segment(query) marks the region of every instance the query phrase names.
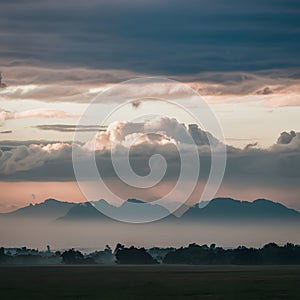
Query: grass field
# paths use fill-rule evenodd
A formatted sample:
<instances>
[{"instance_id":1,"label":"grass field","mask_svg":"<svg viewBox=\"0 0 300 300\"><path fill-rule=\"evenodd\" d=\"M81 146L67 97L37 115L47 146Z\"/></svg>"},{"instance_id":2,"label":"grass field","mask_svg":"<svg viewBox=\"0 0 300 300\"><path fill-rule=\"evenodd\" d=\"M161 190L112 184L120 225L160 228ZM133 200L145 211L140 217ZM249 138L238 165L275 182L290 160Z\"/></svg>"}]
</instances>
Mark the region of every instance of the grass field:
<instances>
[{"instance_id":1,"label":"grass field","mask_svg":"<svg viewBox=\"0 0 300 300\"><path fill-rule=\"evenodd\" d=\"M13 299L49 299L53 300L60 299L128 299L132 300L153 299L263 299L300 299L300 266L164 266L1 266L0 271L0 300Z\"/></svg>"}]
</instances>

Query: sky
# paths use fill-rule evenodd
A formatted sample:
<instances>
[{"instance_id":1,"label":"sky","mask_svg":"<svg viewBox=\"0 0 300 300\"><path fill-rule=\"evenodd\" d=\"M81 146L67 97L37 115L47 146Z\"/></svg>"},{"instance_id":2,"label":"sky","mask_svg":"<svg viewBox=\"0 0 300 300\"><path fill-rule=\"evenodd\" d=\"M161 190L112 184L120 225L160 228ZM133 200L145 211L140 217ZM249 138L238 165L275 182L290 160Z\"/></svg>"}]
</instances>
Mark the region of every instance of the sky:
<instances>
[{"instance_id":1,"label":"sky","mask_svg":"<svg viewBox=\"0 0 300 300\"><path fill-rule=\"evenodd\" d=\"M117 96L107 93L122 81L147 77L169 78L196 91L215 114L224 134L211 133L217 140L213 146L216 151L223 145L227 146L227 164L223 181L216 195L248 200L268 198L300 210L299 187L300 171L300 55L300 5L298 0L255 0L251 1L231 0L144 1L128 0L47 1L41 0L0 0L0 69L3 77L0 92L0 212L9 211L32 202L40 202L49 197L78 202L87 200L76 182L72 162L72 152L75 141L77 153L88 159L90 149L86 139L102 126L97 138L96 159L107 185L122 199L137 197L148 201L166 196L173 187L181 167L174 146L183 145L188 156L190 147L184 137L190 124L196 122L187 111L203 116L201 108L179 90L171 90L167 83L152 85L143 84L138 87L142 97L152 99L126 104L124 95L131 95L136 87L129 83ZM171 168L164 176L161 183L145 191L124 185L112 168L109 152L114 150L121 160L128 151L131 139L138 139L133 146L132 168L141 176L149 173L148 159L156 152L164 155ZM199 177L196 188L188 198L191 203L197 202L209 173L210 153L204 131L210 131L199 124L195 137L203 173ZM91 102L100 93L106 93L94 107L93 112L84 118L79 128L81 135L75 135L76 126ZM170 94L182 106L175 106L156 99ZM138 116L159 114L161 115L150 121L134 121ZM110 198L110 194L101 190L92 197ZM156 136L146 137L149 127ZM185 124L186 132L179 126Z\"/></svg>"}]
</instances>

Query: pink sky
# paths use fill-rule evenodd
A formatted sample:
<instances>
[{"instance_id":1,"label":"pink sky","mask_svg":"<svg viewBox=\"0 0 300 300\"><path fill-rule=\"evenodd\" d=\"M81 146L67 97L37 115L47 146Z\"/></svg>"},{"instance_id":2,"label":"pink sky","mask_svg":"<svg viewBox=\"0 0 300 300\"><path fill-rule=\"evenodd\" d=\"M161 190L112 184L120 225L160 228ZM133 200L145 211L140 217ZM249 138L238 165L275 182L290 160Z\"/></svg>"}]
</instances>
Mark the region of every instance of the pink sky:
<instances>
[{"instance_id":1,"label":"pink sky","mask_svg":"<svg viewBox=\"0 0 300 300\"><path fill-rule=\"evenodd\" d=\"M1 200L0 212L5 212L15 210L16 208L25 206L31 203L39 203L49 198L54 198L61 201L78 202L85 202L86 199L79 189L77 182L0 182ZM268 187L258 187L254 189L253 187L232 187L228 185L222 184L215 197L231 197L235 199L251 201L260 198L264 198L287 205L289 207L300 210L300 207L298 195L300 194L300 186L296 192L295 188L291 193L287 193L286 189L279 189ZM145 200L145 191L130 188L126 189L123 186L122 193L124 200L128 198L136 198ZM165 184L157 189L153 188L147 193L147 197L156 197L165 195L173 184ZM197 188L192 195L190 199L190 203L195 203L198 199L197 195L201 193L203 185L199 184ZM108 201L113 202L104 195L101 197ZM183 190L183 196L185 193Z\"/></svg>"}]
</instances>

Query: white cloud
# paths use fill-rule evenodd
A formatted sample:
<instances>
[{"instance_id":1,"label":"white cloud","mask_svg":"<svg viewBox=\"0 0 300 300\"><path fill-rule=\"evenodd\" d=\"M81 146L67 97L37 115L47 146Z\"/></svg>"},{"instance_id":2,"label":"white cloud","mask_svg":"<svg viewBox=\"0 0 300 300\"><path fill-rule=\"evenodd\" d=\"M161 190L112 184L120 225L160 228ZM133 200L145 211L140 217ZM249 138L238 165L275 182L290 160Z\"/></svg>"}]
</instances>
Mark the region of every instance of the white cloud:
<instances>
[{"instance_id":1,"label":"white cloud","mask_svg":"<svg viewBox=\"0 0 300 300\"><path fill-rule=\"evenodd\" d=\"M121 145L127 147L140 144L158 145L175 144L179 143L182 144L191 144L192 142L191 136L199 147L200 146L209 145L208 135L213 142L213 146L217 146L218 141L208 133L202 130L196 125L190 125L187 129L185 125L181 124L174 118L161 117L163 118L156 118L152 120L143 122L137 122L135 123L126 121L120 122L115 122L109 125L106 131L100 132L97 136L95 149L101 150L115 147ZM88 142L87 147L91 146Z\"/></svg>"},{"instance_id":2,"label":"white cloud","mask_svg":"<svg viewBox=\"0 0 300 300\"><path fill-rule=\"evenodd\" d=\"M97 139L96 158L103 170L103 175L113 179L115 175L111 163L110 150L116 150L121 159L134 140L135 142L131 148L133 169L140 174L148 173L149 167L149 157L156 152L166 157L170 171L166 173L170 180L180 171L180 160L176 151L176 144L186 145L186 152L188 156L189 150L188 140L184 140L188 131L174 119L162 118L144 123L117 122L110 125L105 132L100 132ZM249 185L256 183L257 184L285 182L289 179L300 180L300 133L282 133L279 141L269 148L263 149L250 145L243 149L227 147L228 157L225 179L238 183L243 181ZM0 152L0 177L9 180L31 180L32 176L41 180L74 180L72 164L72 143L40 144L28 145L15 145L11 147L7 144ZM210 169L210 154L205 133L198 129L198 149L200 157L202 171L207 175ZM90 157L91 144L76 145L76 150L83 160ZM289 135L289 141L285 138L283 143L283 137ZM215 143L214 147L219 146Z\"/></svg>"},{"instance_id":3,"label":"white cloud","mask_svg":"<svg viewBox=\"0 0 300 300\"><path fill-rule=\"evenodd\" d=\"M79 115L68 113L61 110L42 110L38 109L34 110L29 110L18 112L14 112L1 109L0 110L0 126L7 120L15 119L36 118L44 118L48 119L57 118L61 119L68 118L77 118L80 116Z\"/></svg>"},{"instance_id":4,"label":"white cloud","mask_svg":"<svg viewBox=\"0 0 300 300\"><path fill-rule=\"evenodd\" d=\"M53 161L57 159L62 159L70 157L72 148L70 144L60 143L50 144L44 145L32 144L28 146L18 146L8 151L0 151L0 173L5 174L11 174L15 173L19 171L26 171L43 166L45 163Z\"/></svg>"}]
</instances>

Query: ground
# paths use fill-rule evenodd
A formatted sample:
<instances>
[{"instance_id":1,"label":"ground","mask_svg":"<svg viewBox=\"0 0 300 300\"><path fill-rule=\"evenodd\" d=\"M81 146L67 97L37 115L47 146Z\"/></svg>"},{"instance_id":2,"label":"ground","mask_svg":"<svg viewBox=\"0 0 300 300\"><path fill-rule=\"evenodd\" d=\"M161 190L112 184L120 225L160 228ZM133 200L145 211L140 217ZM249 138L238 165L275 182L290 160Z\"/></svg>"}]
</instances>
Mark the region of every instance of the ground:
<instances>
[{"instance_id":1,"label":"ground","mask_svg":"<svg viewBox=\"0 0 300 300\"><path fill-rule=\"evenodd\" d=\"M13 299L29 300L37 299L41 300L46 299L112 299L121 300L164 299L266 299L300 299L300 266L1 266L0 271L0 299L6 300Z\"/></svg>"}]
</instances>

